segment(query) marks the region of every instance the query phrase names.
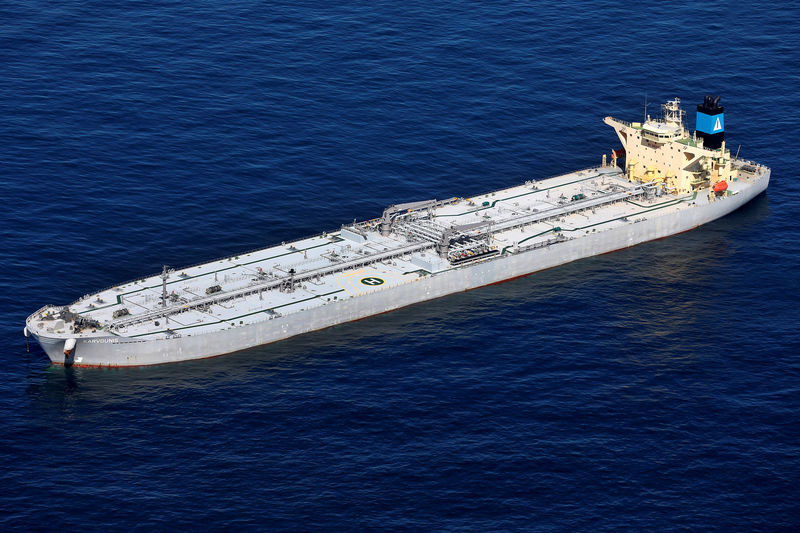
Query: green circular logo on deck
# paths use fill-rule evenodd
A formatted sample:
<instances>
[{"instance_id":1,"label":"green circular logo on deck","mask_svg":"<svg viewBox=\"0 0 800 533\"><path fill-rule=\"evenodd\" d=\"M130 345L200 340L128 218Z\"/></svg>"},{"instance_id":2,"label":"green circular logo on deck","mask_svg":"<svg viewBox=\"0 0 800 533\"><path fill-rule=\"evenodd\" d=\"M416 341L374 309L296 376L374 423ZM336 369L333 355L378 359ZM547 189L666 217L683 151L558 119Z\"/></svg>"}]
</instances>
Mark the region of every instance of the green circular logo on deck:
<instances>
[{"instance_id":1,"label":"green circular logo on deck","mask_svg":"<svg viewBox=\"0 0 800 533\"><path fill-rule=\"evenodd\" d=\"M375 286L380 285L384 283L384 280L380 278L376 277L365 277L360 280L361 283L367 285L371 286Z\"/></svg>"}]
</instances>

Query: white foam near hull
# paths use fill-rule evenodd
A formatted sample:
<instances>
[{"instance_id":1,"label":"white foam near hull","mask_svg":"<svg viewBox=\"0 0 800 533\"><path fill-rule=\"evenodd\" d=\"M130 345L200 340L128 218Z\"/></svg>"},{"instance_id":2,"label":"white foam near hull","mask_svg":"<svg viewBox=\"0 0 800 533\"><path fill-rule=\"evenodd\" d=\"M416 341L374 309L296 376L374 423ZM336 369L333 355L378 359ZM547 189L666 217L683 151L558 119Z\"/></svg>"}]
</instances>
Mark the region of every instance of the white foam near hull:
<instances>
[{"instance_id":1,"label":"white foam near hull","mask_svg":"<svg viewBox=\"0 0 800 533\"><path fill-rule=\"evenodd\" d=\"M293 336L382 313L424 301L522 276L580 259L621 249L690 230L734 211L765 190L770 182L768 173L737 194L708 204L692 206L622 226L579 236L538 249L498 257L471 265L417 278L406 283L264 321L205 334L187 335L149 340L110 336L104 337L79 338L72 354L67 357L67 362L79 366L132 366L162 364L217 356L285 339ZM61 364L65 363L64 340L34 335L53 362Z\"/></svg>"}]
</instances>

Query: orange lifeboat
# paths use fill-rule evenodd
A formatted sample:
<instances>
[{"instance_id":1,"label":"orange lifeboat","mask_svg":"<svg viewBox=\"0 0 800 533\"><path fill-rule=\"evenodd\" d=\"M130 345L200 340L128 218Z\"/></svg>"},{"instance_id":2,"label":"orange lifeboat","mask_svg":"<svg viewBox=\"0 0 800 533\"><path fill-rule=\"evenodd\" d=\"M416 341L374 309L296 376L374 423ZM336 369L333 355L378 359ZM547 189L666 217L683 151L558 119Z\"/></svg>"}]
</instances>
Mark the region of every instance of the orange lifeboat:
<instances>
[{"instance_id":1,"label":"orange lifeboat","mask_svg":"<svg viewBox=\"0 0 800 533\"><path fill-rule=\"evenodd\" d=\"M725 191L728 187L728 185L726 181L722 181L718 182L714 185L713 190L716 193L720 193Z\"/></svg>"}]
</instances>

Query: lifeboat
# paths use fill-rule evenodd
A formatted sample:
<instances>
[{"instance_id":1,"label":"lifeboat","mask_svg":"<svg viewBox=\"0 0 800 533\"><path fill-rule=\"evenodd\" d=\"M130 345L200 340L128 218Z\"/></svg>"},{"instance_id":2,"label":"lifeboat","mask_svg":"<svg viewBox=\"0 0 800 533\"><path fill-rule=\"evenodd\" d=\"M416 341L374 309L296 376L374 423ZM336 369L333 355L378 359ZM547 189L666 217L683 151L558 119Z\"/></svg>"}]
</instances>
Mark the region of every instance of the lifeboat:
<instances>
[{"instance_id":1,"label":"lifeboat","mask_svg":"<svg viewBox=\"0 0 800 533\"><path fill-rule=\"evenodd\" d=\"M728 187L728 185L726 181L722 181L718 182L714 185L713 190L716 193L720 193L725 191Z\"/></svg>"}]
</instances>

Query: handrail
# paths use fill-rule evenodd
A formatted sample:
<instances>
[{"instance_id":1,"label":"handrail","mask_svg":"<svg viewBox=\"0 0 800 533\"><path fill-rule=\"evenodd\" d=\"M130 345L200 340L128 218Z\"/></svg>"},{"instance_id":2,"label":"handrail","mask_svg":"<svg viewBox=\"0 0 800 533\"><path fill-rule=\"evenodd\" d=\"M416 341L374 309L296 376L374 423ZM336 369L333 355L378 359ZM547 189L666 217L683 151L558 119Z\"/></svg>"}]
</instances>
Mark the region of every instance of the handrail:
<instances>
[{"instance_id":1,"label":"handrail","mask_svg":"<svg viewBox=\"0 0 800 533\"><path fill-rule=\"evenodd\" d=\"M633 123L628 121L623 120L612 116L607 116L606 118L626 126L629 127L633 127Z\"/></svg>"},{"instance_id":2,"label":"handrail","mask_svg":"<svg viewBox=\"0 0 800 533\"><path fill-rule=\"evenodd\" d=\"M240 256L262 251L278 246L278 244L274 244L245 251L232 255L219 257L214 259L204 261L177 268L175 270L184 270L217 262L222 262L233 259ZM141 276L108 286L81 297L72 302L70 305L74 305L80 302L88 296L117 288L123 285L131 284L138 281L158 277L161 273ZM566 173L559 173L540 178L532 179L527 181L540 181L575 173L582 172L589 170L598 170L603 167L594 166L583 168ZM327 237L338 234L338 230L334 230L329 232L327 231L306 237L302 237L293 241L289 244L310 239ZM359 226L365 224L379 222L381 217L379 217L357 222L353 225ZM491 195L509 188L509 186L477 195ZM449 202L455 200L452 198L442 202ZM286 245L285 240L279 245Z\"/></svg>"},{"instance_id":3,"label":"handrail","mask_svg":"<svg viewBox=\"0 0 800 533\"><path fill-rule=\"evenodd\" d=\"M252 249L229 256L224 256L209 260L177 268L174 270L185 270L196 267L210 264L216 262L221 262L239 257L240 256L262 251L278 246L285 245L285 240L281 243L278 243L259 248ZM160 272L152 275L141 276L111 285L95 291L89 295L86 295L74 301L70 305L78 304L84 297L114 289L120 286L137 282L150 278L154 278L160 276ZM335 230L330 232L324 232L307 237L301 238L291 242L297 242L311 239L319 237L328 237L337 235L339 230Z\"/></svg>"},{"instance_id":4,"label":"handrail","mask_svg":"<svg viewBox=\"0 0 800 533\"><path fill-rule=\"evenodd\" d=\"M331 274L344 270L368 265L407 254L432 248L433 244L426 242L424 243L414 244L357 260L343 262L335 265L307 271L297 275L292 274L275 279L267 280L238 289L220 293L216 293L212 296L203 296L187 302L134 315L110 322L110 326L114 328L124 327L170 315L179 313L186 310L247 296L279 287L292 280L297 284L315 277Z\"/></svg>"}]
</instances>

